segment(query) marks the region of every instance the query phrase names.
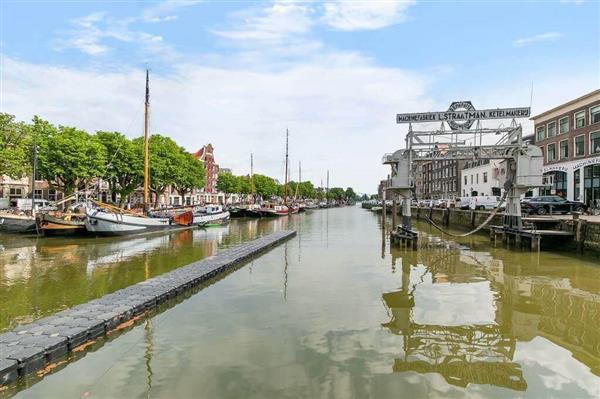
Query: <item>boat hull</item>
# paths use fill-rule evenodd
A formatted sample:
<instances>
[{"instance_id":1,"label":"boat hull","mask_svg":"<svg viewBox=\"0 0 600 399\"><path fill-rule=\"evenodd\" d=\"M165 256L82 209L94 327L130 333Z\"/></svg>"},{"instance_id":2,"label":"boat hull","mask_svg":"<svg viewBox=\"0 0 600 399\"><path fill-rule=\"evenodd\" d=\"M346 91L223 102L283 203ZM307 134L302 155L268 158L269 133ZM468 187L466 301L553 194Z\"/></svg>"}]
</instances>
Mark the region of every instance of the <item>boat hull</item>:
<instances>
[{"instance_id":1,"label":"boat hull","mask_svg":"<svg viewBox=\"0 0 600 399\"><path fill-rule=\"evenodd\" d=\"M36 233L36 223L35 218L31 217L22 216L7 214L0 214L0 232L9 233Z\"/></svg>"},{"instance_id":2,"label":"boat hull","mask_svg":"<svg viewBox=\"0 0 600 399\"><path fill-rule=\"evenodd\" d=\"M230 218L230 213L227 211L214 214L194 214L193 224L207 227L214 226L218 226L223 225L228 223Z\"/></svg>"},{"instance_id":3,"label":"boat hull","mask_svg":"<svg viewBox=\"0 0 600 399\"><path fill-rule=\"evenodd\" d=\"M38 231L42 232L43 235L48 237L69 236L78 236L87 234L87 230L85 226L85 217L82 218L81 215L70 215L76 218L72 220L65 219L64 217L57 217L46 214L40 214L38 221Z\"/></svg>"},{"instance_id":4,"label":"boat hull","mask_svg":"<svg viewBox=\"0 0 600 399\"><path fill-rule=\"evenodd\" d=\"M87 231L95 235L104 236L119 236L126 235L141 234L158 231L189 228L194 226L185 226L172 223L171 218L147 218L130 215L106 212L94 209L87 211L87 216L85 222L85 226Z\"/></svg>"}]
</instances>

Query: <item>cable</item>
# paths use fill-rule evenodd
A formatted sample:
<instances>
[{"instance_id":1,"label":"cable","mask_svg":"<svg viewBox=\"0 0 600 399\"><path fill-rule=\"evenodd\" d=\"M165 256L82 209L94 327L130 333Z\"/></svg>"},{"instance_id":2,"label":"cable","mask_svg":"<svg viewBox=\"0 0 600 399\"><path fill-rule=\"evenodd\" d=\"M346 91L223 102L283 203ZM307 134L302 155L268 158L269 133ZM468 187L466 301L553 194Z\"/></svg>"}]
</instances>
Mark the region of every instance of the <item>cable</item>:
<instances>
[{"instance_id":1,"label":"cable","mask_svg":"<svg viewBox=\"0 0 600 399\"><path fill-rule=\"evenodd\" d=\"M508 194L508 189L502 197L499 202L495 209L492 211L488 217L483 223L473 230L463 234L457 234L451 233L443 229L427 216L425 217L428 222L434 227L443 233L449 235L453 237L465 237L473 234L477 232L487 225L494 217L500 209L506 198Z\"/></svg>"}]
</instances>

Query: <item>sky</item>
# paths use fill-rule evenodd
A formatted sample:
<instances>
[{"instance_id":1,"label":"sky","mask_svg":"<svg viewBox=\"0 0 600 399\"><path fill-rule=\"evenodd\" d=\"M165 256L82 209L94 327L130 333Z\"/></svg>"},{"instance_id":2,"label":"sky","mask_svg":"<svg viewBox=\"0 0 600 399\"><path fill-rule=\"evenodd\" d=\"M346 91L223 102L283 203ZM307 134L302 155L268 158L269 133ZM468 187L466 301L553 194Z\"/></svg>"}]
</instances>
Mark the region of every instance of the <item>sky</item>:
<instances>
[{"instance_id":1,"label":"sky","mask_svg":"<svg viewBox=\"0 0 600 399\"><path fill-rule=\"evenodd\" d=\"M150 69L151 111L151 132L167 135L191 152L212 142L217 162L237 174L249 174L251 152L256 172L284 180L285 129L289 129L291 178L297 179L299 161L302 166L302 179L320 185L329 169L331 186L353 187L358 192L375 193L378 182L390 172L381 162L382 155L402 148L407 126L395 124L396 113L446 110L452 101L470 100L476 108L531 106L533 115L600 88L600 2L591 0L505 1L386 0L360 1L214 1L207 0L149 1L88 1L0 0L0 110L26 121L37 115L57 125L77 126L92 133L98 130L120 131L131 137L143 135L144 70ZM526 134L532 132L531 121L521 120Z\"/></svg>"}]
</instances>

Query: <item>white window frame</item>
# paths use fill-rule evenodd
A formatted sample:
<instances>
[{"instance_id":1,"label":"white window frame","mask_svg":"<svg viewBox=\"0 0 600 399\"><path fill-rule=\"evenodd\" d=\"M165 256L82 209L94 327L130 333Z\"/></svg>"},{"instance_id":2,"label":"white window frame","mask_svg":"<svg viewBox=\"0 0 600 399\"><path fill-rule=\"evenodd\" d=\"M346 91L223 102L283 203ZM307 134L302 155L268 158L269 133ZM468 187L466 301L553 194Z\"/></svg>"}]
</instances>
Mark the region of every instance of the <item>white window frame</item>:
<instances>
[{"instance_id":1,"label":"white window frame","mask_svg":"<svg viewBox=\"0 0 600 399\"><path fill-rule=\"evenodd\" d=\"M546 138L551 138L556 137L557 133L556 126L556 121L551 121L546 124ZM550 136L549 133L549 128L548 128L550 124L554 124L555 130L555 132L553 136Z\"/></svg>"},{"instance_id":2,"label":"white window frame","mask_svg":"<svg viewBox=\"0 0 600 399\"><path fill-rule=\"evenodd\" d=\"M545 139L546 139L546 127L545 125L541 125L536 127L536 141L541 141ZM543 129L543 137L540 139L538 139L538 130L541 130L539 129Z\"/></svg>"},{"instance_id":3,"label":"white window frame","mask_svg":"<svg viewBox=\"0 0 600 399\"><path fill-rule=\"evenodd\" d=\"M546 145L546 156L547 162L553 162L557 160L556 157L556 142L554 142ZM550 146L554 146L554 158L551 160L549 157L549 148Z\"/></svg>"},{"instance_id":4,"label":"white window frame","mask_svg":"<svg viewBox=\"0 0 600 399\"><path fill-rule=\"evenodd\" d=\"M597 122L593 123L592 120L592 109L597 108L599 108L598 109L600 113L600 104L597 104L589 108L589 125L595 124L596 123L600 123L600 122Z\"/></svg>"},{"instance_id":5,"label":"white window frame","mask_svg":"<svg viewBox=\"0 0 600 399\"><path fill-rule=\"evenodd\" d=\"M589 154L591 155L596 154L600 154L600 150L599 152L595 152L593 151L594 149L592 146L592 141L591 136L596 133L600 134L600 130L596 130L598 131L590 131L589 134Z\"/></svg>"},{"instance_id":6,"label":"white window frame","mask_svg":"<svg viewBox=\"0 0 600 399\"><path fill-rule=\"evenodd\" d=\"M569 158L569 154L568 141L570 140L567 139L559 141L559 154L558 159L560 160L564 160ZM567 156L563 158L562 156L561 147L561 143L562 143L565 142L567 143Z\"/></svg>"},{"instance_id":7,"label":"white window frame","mask_svg":"<svg viewBox=\"0 0 600 399\"><path fill-rule=\"evenodd\" d=\"M569 116L565 116L565 117L559 119L558 126L558 134L564 134L569 132L570 125ZM567 130L564 132L561 131L561 122L566 119L567 121Z\"/></svg>"},{"instance_id":8,"label":"white window frame","mask_svg":"<svg viewBox=\"0 0 600 399\"><path fill-rule=\"evenodd\" d=\"M574 130L585 127L585 110L580 110L582 111L575 112L574 115L574 119L573 128ZM580 114L583 114L583 124L581 127L577 127L577 121L578 117L576 117Z\"/></svg>"},{"instance_id":9,"label":"white window frame","mask_svg":"<svg viewBox=\"0 0 600 399\"><path fill-rule=\"evenodd\" d=\"M574 158L583 157L585 156L585 134L581 134L574 137L573 140ZM579 137L583 137L583 142L584 150L582 155L577 155L577 144L576 139Z\"/></svg>"}]
</instances>

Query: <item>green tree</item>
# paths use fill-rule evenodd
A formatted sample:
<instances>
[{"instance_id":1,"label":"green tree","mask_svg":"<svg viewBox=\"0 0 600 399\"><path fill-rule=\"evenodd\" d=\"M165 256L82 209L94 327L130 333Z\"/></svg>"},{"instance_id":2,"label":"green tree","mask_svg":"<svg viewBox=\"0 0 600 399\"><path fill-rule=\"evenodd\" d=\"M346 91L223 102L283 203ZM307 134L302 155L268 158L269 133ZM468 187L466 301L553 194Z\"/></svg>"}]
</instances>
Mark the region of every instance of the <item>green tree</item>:
<instances>
[{"instance_id":1,"label":"green tree","mask_svg":"<svg viewBox=\"0 0 600 399\"><path fill-rule=\"evenodd\" d=\"M52 128L44 121L38 118L34 120L33 128L36 136L36 142L39 143L38 168L41 176L48 181L51 187L63 191L67 197L77 190L85 187L92 179L103 176L106 164L106 152L104 147L96 137L74 127L61 126L57 129Z\"/></svg>"},{"instance_id":2,"label":"green tree","mask_svg":"<svg viewBox=\"0 0 600 399\"><path fill-rule=\"evenodd\" d=\"M240 186L241 180L239 177L235 176L230 173L221 173L218 175L216 187L218 191L224 192L226 197L224 202L227 202L227 200L231 194L240 193Z\"/></svg>"},{"instance_id":3,"label":"green tree","mask_svg":"<svg viewBox=\"0 0 600 399\"><path fill-rule=\"evenodd\" d=\"M171 138L156 134L150 137L149 142L149 173L150 177L149 188L151 192L155 195L154 202L154 207L158 206L158 199L165 191L169 186L175 184L175 177L178 172L178 165L181 159L180 154L181 149ZM133 141L143 146L143 136Z\"/></svg>"},{"instance_id":4,"label":"green tree","mask_svg":"<svg viewBox=\"0 0 600 399\"><path fill-rule=\"evenodd\" d=\"M273 178L266 176L258 174L254 174L254 182L255 186L256 194L264 198L268 198L276 194L278 189L277 184Z\"/></svg>"},{"instance_id":5,"label":"green tree","mask_svg":"<svg viewBox=\"0 0 600 399\"><path fill-rule=\"evenodd\" d=\"M191 154L184 149L180 147L180 151L177 157L176 173L174 176L173 186L180 196L184 198L186 194L196 188L200 188L204 186L205 174L205 170L203 162L197 159Z\"/></svg>"},{"instance_id":6,"label":"green tree","mask_svg":"<svg viewBox=\"0 0 600 399\"><path fill-rule=\"evenodd\" d=\"M299 188L299 196L302 198L316 198L316 193L314 185L309 181L305 181L300 183Z\"/></svg>"},{"instance_id":7,"label":"green tree","mask_svg":"<svg viewBox=\"0 0 600 399\"><path fill-rule=\"evenodd\" d=\"M345 193L344 189L339 187L334 187L329 190L328 197L330 199L339 201L340 200L344 199Z\"/></svg>"},{"instance_id":8,"label":"green tree","mask_svg":"<svg viewBox=\"0 0 600 399\"><path fill-rule=\"evenodd\" d=\"M115 201L114 195L119 194L119 206L122 206L128 195L143 183L143 147L140 142L134 142L118 132L108 132L100 131L95 134L100 142L104 146L106 154L106 162L104 178L108 183L110 190L113 195L112 201Z\"/></svg>"},{"instance_id":9,"label":"green tree","mask_svg":"<svg viewBox=\"0 0 600 399\"><path fill-rule=\"evenodd\" d=\"M349 201L353 201L356 200L357 196L352 187L348 187L345 191L345 199Z\"/></svg>"},{"instance_id":10,"label":"green tree","mask_svg":"<svg viewBox=\"0 0 600 399\"><path fill-rule=\"evenodd\" d=\"M13 178L19 178L29 173L31 169L31 136L29 127L24 123L20 122L16 122L14 116L6 113L0 113L0 176L7 175Z\"/></svg>"}]
</instances>

